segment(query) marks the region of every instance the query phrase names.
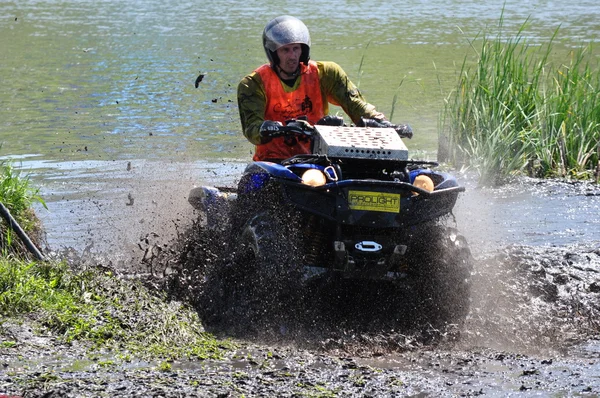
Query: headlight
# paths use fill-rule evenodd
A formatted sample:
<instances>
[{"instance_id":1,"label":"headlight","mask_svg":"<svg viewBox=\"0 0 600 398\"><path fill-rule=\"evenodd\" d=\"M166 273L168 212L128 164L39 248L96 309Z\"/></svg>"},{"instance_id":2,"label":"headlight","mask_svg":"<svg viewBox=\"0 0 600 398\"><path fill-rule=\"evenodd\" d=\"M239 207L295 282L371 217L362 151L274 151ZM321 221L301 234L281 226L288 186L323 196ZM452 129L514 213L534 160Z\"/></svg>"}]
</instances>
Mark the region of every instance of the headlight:
<instances>
[{"instance_id":1,"label":"headlight","mask_svg":"<svg viewBox=\"0 0 600 398\"><path fill-rule=\"evenodd\" d=\"M302 178L302 183L311 186L316 187L321 186L326 184L326 178L325 174L321 171L316 169L309 169L303 173Z\"/></svg>"},{"instance_id":2,"label":"headlight","mask_svg":"<svg viewBox=\"0 0 600 398\"><path fill-rule=\"evenodd\" d=\"M434 190L434 185L433 180L429 177L425 175L422 174L417 176L414 180L413 185L415 186L423 189L430 192Z\"/></svg>"}]
</instances>

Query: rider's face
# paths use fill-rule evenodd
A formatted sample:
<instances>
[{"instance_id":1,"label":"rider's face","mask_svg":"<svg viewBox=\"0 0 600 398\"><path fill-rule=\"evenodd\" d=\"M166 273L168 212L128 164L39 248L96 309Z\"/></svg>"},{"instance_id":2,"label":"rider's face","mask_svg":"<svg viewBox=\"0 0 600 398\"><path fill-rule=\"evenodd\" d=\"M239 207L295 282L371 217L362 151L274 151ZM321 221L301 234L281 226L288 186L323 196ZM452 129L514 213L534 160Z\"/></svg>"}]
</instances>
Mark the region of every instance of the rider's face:
<instances>
[{"instance_id":1,"label":"rider's face","mask_svg":"<svg viewBox=\"0 0 600 398\"><path fill-rule=\"evenodd\" d=\"M299 64L299 59L301 55L302 51L301 45L293 43L291 44L285 45L276 50L280 61L279 66L282 70L288 74L293 74L297 71Z\"/></svg>"}]
</instances>

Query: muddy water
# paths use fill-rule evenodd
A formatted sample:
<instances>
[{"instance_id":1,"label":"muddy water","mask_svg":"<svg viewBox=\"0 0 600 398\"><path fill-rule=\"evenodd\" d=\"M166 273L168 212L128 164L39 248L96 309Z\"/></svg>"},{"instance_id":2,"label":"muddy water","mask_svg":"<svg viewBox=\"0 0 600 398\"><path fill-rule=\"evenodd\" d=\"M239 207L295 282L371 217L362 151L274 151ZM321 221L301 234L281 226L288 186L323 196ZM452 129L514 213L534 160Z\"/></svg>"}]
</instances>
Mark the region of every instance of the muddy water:
<instances>
[{"instance_id":1,"label":"muddy water","mask_svg":"<svg viewBox=\"0 0 600 398\"><path fill-rule=\"evenodd\" d=\"M187 200L188 191L199 185L234 186L246 165L245 161L228 159L220 162L199 162L190 163L144 160L122 161L88 161L60 162L23 160L19 164L31 177L41 189L42 195L48 203L48 210L38 206L38 212L47 228L49 245L54 248L71 247L81 250L87 248L102 252L106 248L126 242L134 246L149 233L171 230L178 224L195 216ZM452 219L467 238L476 252L486 253L511 244L525 244L534 246L553 245L566 245L598 241L600 237L600 190L596 184L581 182L546 181L525 178L498 188L479 187L475 177L457 174L460 182L466 186L467 192L459 197Z\"/></svg>"},{"instance_id":2,"label":"muddy water","mask_svg":"<svg viewBox=\"0 0 600 398\"><path fill-rule=\"evenodd\" d=\"M600 240L600 190L597 184L582 182L547 181L525 178L498 188L480 188L476 182L465 175L460 182L465 184L468 191L459 198L455 210L457 224L472 244L480 249L492 249L511 244L524 244L536 246L545 245L564 245L596 241Z\"/></svg>"},{"instance_id":3,"label":"muddy water","mask_svg":"<svg viewBox=\"0 0 600 398\"><path fill-rule=\"evenodd\" d=\"M60 251L68 248L77 252L98 255L124 266L137 263L152 247L163 247L178 238L188 224L198 216L187 201L189 191L198 184L215 185L233 184L247 163L235 161L185 163L156 161L141 159L128 161L90 161L56 162L41 160L19 162L20 166L40 188L48 209L38 204L36 208L46 230L46 239L51 250Z\"/></svg>"}]
</instances>

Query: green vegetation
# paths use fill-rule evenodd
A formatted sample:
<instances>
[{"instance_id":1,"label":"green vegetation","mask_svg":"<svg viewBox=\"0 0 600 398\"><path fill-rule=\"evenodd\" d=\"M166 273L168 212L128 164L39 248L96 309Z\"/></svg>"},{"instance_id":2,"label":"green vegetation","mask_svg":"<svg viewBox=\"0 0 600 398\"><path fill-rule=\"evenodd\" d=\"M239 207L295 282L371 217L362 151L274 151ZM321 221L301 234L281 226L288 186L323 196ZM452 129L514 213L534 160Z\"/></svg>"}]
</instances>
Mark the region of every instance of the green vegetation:
<instances>
[{"instance_id":1,"label":"green vegetation","mask_svg":"<svg viewBox=\"0 0 600 398\"><path fill-rule=\"evenodd\" d=\"M0 201L5 207L9 209L11 214L24 231L29 235L31 239L39 243L40 227L39 222L31 207L34 202L38 202L45 206L45 203L39 194L39 190L35 189L31 186L29 178L21 176L20 172L15 169L10 162L0 160ZM3 218L0 218L0 254L5 256L11 254L22 254L27 251Z\"/></svg>"},{"instance_id":2,"label":"green vegetation","mask_svg":"<svg viewBox=\"0 0 600 398\"><path fill-rule=\"evenodd\" d=\"M525 23L515 36L505 39L502 35L502 17L499 24L500 32L493 41L484 36L479 50L471 43L478 56L475 67L471 67L466 57L463 62L457 87L447 99L441 122L440 146L438 155L440 160L476 169L484 182L497 183L512 174L524 173L538 177L563 177L586 178L598 177L600 142L600 70L590 44L570 51L567 61L555 67L550 60L555 56L553 45L558 32L558 28L547 45L539 47L528 45L524 37Z\"/></svg>"},{"instance_id":3,"label":"green vegetation","mask_svg":"<svg viewBox=\"0 0 600 398\"><path fill-rule=\"evenodd\" d=\"M22 255L25 251L6 224L0 224L0 315L4 320L13 318L30 321L41 331L50 331L67 343L77 340L90 343L90 349L109 349L122 359L134 356L173 359L184 357L204 359L220 357L225 349L232 348L230 343L217 341L213 336L204 332L197 313L183 305L152 293L138 281L130 281L119 278L105 268L89 268L75 273L64 261L28 262ZM40 227L30 205L35 201L45 204L38 192L30 186L29 178L22 178L8 162L1 162L0 167L0 201L10 210L11 214L28 234L36 234ZM16 342L8 341L2 344L3 348L17 347Z\"/></svg>"},{"instance_id":4,"label":"green vegetation","mask_svg":"<svg viewBox=\"0 0 600 398\"><path fill-rule=\"evenodd\" d=\"M64 262L29 263L12 259L0 258L0 314L3 318L24 317L34 320L41 329L49 330L66 342L77 340L91 342L93 348L111 350L116 353L129 353L143 357L156 357L174 359L183 357L203 359L220 357L224 350L232 347L229 343L217 341L213 336L204 332L198 314L178 302L168 302L165 298L154 295L137 281L128 281L115 277L111 272L97 268L75 274Z\"/></svg>"}]
</instances>

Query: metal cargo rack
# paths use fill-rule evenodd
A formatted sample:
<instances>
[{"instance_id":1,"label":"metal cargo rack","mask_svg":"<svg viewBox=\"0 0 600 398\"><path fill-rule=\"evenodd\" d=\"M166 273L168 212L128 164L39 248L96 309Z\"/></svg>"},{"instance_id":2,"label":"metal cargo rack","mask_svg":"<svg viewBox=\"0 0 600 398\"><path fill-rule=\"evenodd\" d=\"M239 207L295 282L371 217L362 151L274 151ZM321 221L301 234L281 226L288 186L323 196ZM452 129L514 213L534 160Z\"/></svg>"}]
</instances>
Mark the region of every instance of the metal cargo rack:
<instances>
[{"instance_id":1,"label":"metal cargo rack","mask_svg":"<svg viewBox=\"0 0 600 398\"><path fill-rule=\"evenodd\" d=\"M396 131L392 128L349 127L343 126L331 126L315 125L316 133L314 139L313 153L321 155L326 155L331 157L404 161L408 159L408 150Z\"/></svg>"}]
</instances>

